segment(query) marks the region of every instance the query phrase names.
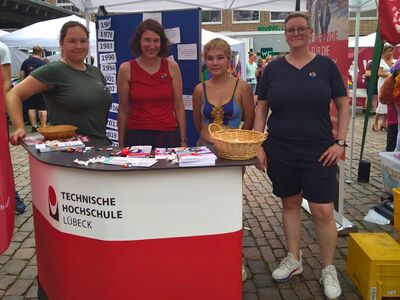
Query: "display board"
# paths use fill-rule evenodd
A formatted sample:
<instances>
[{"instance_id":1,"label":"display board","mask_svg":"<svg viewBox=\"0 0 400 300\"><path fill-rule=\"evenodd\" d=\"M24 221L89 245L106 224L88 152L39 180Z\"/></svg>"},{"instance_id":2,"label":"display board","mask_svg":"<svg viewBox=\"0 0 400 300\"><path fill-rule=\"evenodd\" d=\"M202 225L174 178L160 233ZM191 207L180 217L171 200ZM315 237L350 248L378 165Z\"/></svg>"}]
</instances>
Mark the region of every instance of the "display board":
<instances>
[{"instance_id":1,"label":"display board","mask_svg":"<svg viewBox=\"0 0 400 300\"><path fill-rule=\"evenodd\" d=\"M96 20L98 65L106 80L109 89L113 96L113 103L109 113L107 125L107 135L116 146L118 139L117 115L118 107L117 77L119 66L124 62L133 58L129 45L130 40L140 22L149 18L154 19L161 23L171 44L170 52L174 59L178 64L180 68L182 76L183 92L183 98L185 106L188 142L190 146L194 146L198 138L198 133L194 126L192 112L192 93L200 78L201 29L200 25L201 9L189 9L187 10L178 10L148 13L135 13L101 16L97 16Z\"/></svg>"}]
</instances>

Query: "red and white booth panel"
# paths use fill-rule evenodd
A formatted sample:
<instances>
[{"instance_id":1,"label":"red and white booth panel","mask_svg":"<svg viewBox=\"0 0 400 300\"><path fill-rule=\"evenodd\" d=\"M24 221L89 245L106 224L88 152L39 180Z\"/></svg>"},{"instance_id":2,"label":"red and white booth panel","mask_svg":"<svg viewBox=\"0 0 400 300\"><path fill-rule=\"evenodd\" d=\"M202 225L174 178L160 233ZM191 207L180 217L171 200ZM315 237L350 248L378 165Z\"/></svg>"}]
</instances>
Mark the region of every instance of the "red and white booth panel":
<instances>
[{"instance_id":1,"label":"red and white booth panel","mask_svg":"<svg viewBox=\"0 0 400 300\"><path fill-rule=\"evenodd\" d=\"M41 287L50 299L147 299L202 300L241 299L242 223L242 166L147 170L135 170L124 172L108 172L62 167L42 163L30 155L30 164L38 272L38 279Z\"/></svg>"}]
</instances>

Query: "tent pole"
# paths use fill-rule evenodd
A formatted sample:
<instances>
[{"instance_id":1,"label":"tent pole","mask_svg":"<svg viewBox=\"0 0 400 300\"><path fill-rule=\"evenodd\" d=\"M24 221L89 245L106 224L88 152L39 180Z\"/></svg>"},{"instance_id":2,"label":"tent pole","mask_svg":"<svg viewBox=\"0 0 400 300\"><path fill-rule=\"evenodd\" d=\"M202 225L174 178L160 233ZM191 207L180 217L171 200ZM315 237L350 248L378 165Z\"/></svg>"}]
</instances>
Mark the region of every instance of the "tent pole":
<instances>
[{"instance_id":1,"label":"tent pole","mask_svg":"<svg viewBox=\"0 0 400 300\"><path fill-rule=\"evenodd\" d=\"M383 46L383 42L380 37L379 21L376 32L376 36L373 55L373 62L371 70L371 76L370 81L367 92L367 104L362 137L360 153L360 162L363 158L363 155L367 129L368 125L369 115L370 110L373 96L374 88L376 87L377 83L378 76L377 75L379 67L382 54Z\"/></svg>"},{"instance_id":2,"label":"tent pole","mask_svg":"<svg viewBox=\"0 0 400 300\"><path fill-rule=\"evenodd\" d=\"M356 105L357 93L357 82L358 66L359 44L359 40L360 18L361 0L358 1L356 8L356 14L355 37L354 55L353 66L353 72L352 76L353 86L352 102L351 111L351 129L350 148L350 152L349 171L348 176L345 183L352 183L352 168L353 162L354 142L355 120Z\"/></svg>"},{"instance_id":3,"label":"tent pole","mask_svg":"<svg viewBox=\"0 0 400 300\"><path fill-rule=\"evenodd\" d=\"M90 11L88 7L91 1L86 0L85 3L85 8L84 17L86 20L86 27L89 31L90 26L91 16ZM89 45L88 53L86 59L86 63L91 64L91 54L90 49L91 47ZM94 32L90 32L90 34L97 34Z\"/></svg>"}]
</instances>

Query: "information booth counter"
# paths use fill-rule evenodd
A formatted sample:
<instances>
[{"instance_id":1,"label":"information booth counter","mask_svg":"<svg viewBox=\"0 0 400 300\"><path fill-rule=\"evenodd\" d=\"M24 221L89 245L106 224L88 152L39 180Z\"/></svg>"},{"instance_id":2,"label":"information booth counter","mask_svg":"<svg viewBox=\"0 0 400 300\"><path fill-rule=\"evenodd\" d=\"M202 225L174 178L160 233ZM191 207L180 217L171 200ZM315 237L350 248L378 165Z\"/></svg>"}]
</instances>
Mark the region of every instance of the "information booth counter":
<instances>
[{"instance_id":1,"label":"information booth counter","mask_svg":"<svg viewBox=\"0 0 400 300\"><path fill-rule=\"evenodd\" d=\"M84 153L72 153L60 152L38 153L33 146L28 146L31 179L39 289L39 299L107 299L218 300L226 299L233 300L242 298L241 268L242 264L242 166L254 164L255 160L241 162L218 159L215 166L205 167L180 168L161 159L150 168L127 168L97 164L93 164L86 167L74 163L75 159L85 160L100 155L109 155L109 152L91 151Z\"/></svg>"}]
</instances>

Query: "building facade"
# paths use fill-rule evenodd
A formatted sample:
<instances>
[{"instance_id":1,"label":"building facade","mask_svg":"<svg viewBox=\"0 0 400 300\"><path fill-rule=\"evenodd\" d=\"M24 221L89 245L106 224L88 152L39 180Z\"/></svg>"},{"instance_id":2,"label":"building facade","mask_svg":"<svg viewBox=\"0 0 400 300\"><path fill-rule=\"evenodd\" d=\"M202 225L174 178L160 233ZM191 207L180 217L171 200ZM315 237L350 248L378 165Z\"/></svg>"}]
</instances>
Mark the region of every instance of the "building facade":
<instances>
[{"instance_id":1,"label":"building facade","mask_svg":"<svg viewBox=\"0 0 400 300\"><path fill-rule=\"evenodd\" d=\"M227 10L223 11L202 11L202 27L208 30L216 32L230 32L253 31L281 31L284 27L284 22L285 16L289 13L285 12L248 11L232 11ZM375 32L377 28L377 10L361 13L360 34L362 36ZM355 28L355 14L349 14L349 36L354 36Z\"/></svg>"}]
</instances>

